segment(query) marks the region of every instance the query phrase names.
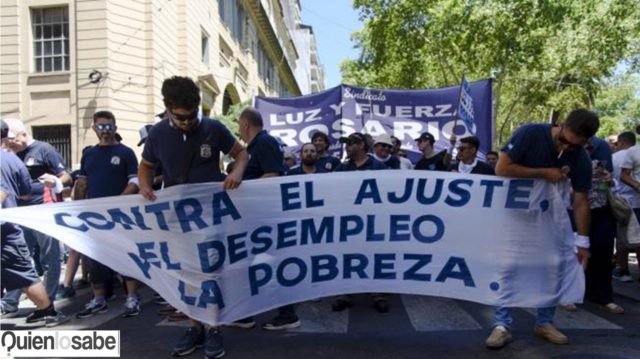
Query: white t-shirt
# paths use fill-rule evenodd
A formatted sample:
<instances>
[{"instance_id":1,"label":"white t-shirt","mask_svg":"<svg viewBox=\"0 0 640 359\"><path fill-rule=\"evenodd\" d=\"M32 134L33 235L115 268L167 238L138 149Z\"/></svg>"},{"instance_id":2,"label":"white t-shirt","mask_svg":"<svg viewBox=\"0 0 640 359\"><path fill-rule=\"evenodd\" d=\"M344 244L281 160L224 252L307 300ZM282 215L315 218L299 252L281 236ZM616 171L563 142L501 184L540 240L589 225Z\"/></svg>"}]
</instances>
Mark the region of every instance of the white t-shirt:
<instances>
[{"instance_id":1,"label":"white t-shirt","mask_svg":"<svg viewBox=\"0 0 640 359\"><path fill-rule=\"evenodd\" d=\"M618 182L617 186L618 192L624 198L628 200L632 208L640 208L640 194L632 188L624 184L620 179L621 170L622 168L631 170L631 175L636 181L640 181L640 146L634 145L628 149L616 152L613 156L614 177Z\"/></svg>"}]
</instances>

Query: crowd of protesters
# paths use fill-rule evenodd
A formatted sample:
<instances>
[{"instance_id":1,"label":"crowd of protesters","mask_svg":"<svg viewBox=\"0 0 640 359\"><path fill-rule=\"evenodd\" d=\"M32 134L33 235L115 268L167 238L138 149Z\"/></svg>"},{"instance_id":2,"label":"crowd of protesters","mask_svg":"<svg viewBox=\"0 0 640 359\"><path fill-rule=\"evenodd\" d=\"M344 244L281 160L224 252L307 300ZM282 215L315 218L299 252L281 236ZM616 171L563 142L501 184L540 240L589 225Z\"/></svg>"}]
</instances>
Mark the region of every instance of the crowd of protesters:
<instances>
[{"instance_id":1,"label":"crowd of protesters","mask_svg":"<svg viewBox=\"0 0 640 359\"><path fill-rule=\"evenodd\" d=\"M65 193L75 201L111 196L139 194L152 202L158 189L186 183L224 182L224 189L233 190L244 180L279 176L367 170L407 170L450 171L469 174L538 178L553 182L569 180L573 189L570 213L574 223L577 257L586 270L586 298L610 313L622 314L625 310L613 301L612 278L624 282L633 282L628 266L629 252L635 250L616 238L619 230L608 200L608 192L615 192L628 202L636 218L640 218L640 147L633 132L623 132L608 143L595 137L600 121L595 113L581 109L572 112L559 124L529 124L518 129L500 151L489 151L482 157L480 140L475 136L458 137L451 133L446 148L437 151L435 135L426 131L414 139L422 157L414 163L408 159L399 139L385 134L373 137L368 134L355 132L339 139L344 148L344 162L328 153L331 142L328 134L317 131L300 148L299 154L283 151L279 141L264 130L261 114L253 108L246 108L238 117L240 138L246 147L219 121L201 115L199 88L190 78L173 77L163 81L162 92L165 109L156 125L147 125L140 129L140 146L144 145L140 163L132 149L124 144L117 133L116 116L107 110L94 113L92 127L97 137L97 144L84 149L78 172L71 172L59 153L51 145L32 139L23 121L5 118L2 122L2 187L0 192L3 208L61 201ZM93 296L84 309L74 315L79 320L107 312L115 297L114 284L121 283L126 295L124 317L134 317L140 314L139 282L70 249L62 250L57 240L45 234L8 223L2 223L2 317L17 315L20 295L24 292L38 308L26 318L26 322L54 326L68 321L69 317L53 308L55 300L75 297L74 279L81 260L85 267ZM220 358L225 352L219 327L210 328L178 311L156 294L155 302L164 305L158 312L173 321L190 320L190 326L172 349L173 356L185 356L203 346L206 358ZM539 309L533 333L554 344L566 344L570 340L553 325L555 307ZM501 348L511 341L512 316L507 308L496 308L494 328L486 341L487 348ZM294 304L280 307L272 320L262 325L265 330L291 329L301 325ZM382 314L391 310L386 294L371 293L373 308ZM332 298L332 310L347 310L352 304L351 296ZM249 329L257 324L250 316L228 325ZM221 153L234 159L222 170ZM61 279L61 258L66 258L66 275ZM564 310L576 310L574 303L565 303Z\"/></svg>"}]
</instances>

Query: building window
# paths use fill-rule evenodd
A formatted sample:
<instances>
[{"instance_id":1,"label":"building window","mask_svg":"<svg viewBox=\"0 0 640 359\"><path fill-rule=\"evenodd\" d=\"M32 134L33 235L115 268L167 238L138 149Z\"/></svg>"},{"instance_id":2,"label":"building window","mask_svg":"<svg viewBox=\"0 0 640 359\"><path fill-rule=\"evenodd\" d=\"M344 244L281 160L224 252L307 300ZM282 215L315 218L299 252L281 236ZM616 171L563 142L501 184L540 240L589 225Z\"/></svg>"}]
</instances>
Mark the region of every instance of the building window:
<instances>
[{"instance_id":1,"label":"building window","mask_svg":"<svg viewBox=\"0 0 640 359\"><path fill-rule=\"evenodd\" d=\"M48 143L54 147L62 156L68 167L71 163L71 125L54 125L52 126L32 126L32 135L34 139Z\"/></svg>"},{"instance_id":2,"label":"building window","mask_svg":"<svg viewBox=\"0 0 640 359\"><path fill-rule=\"evenodd\" d=\"M227 27L233 39L238 42L241 46L244 45L245 31L245 24L248 20L247 15L241 1L239 0L217 0L219 15L222 21Z\"/></svg>"},{"instance_id":3,"label":"building window","mask_svg":"<svg viewBox=\"0 0 640 359\"><path fill-rule=\"evenodd\" d=\"M209 37L205 32L201 32L201 59L202 63L209 65Z\"/></svg>"},{"instance_id":4,"label":"building window","mask_svg":"<svg viewBox=\"0 0 640 359\"><path fill-rule=\"evenodd\" d=\"M69 71L69 32L68 7L63 7L37 8L31 8L31 17L33 40L33 50L34 66L35 72Z\"/></svg>"}]
</instances>

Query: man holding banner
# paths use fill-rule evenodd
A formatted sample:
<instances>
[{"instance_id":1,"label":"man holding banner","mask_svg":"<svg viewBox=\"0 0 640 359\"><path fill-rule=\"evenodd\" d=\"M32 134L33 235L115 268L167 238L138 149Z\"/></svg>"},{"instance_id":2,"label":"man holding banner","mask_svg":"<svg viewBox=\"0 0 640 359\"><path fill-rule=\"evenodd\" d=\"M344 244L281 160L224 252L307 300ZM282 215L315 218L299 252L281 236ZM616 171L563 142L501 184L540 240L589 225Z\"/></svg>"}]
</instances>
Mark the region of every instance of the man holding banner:
<instances>
[{"instance_id":1,"label":"man holding banner","mask_svg":"<svg viewBox=\"0 0 640 359\"><path fill-rule=\"evenodd\" d=\"M588 195L591 184L592 169L588 154L583 147L599 128L599 117L594 113L583 108L571 112L561 126L555 126L548 124L527 124L517 130L507 144L502 148L496 168L496 174L500 176L523 178L541 178L553 183L562 182L570 179L571 183L574 214L577 231L575 243L578 259L585 269L590 255L589 250L590 209ZM555 307L538 308L534 334L552 343L561 345L569 342L568 338L553 325ZM507 307L498 307L495 312L494 329L486 341L486 346L493 349L501 348L512 340L510 330L513 320Z\"/></svg>"},{"instance_id":2,"label":"man holding banner","mask_svg":"<svg viewBox=\"0 0 640 359\"><path fill-rule=\"evenodd\" d=\"M165 187L188 183L219 182L224 181L224 189L234 189L240 185L248 159L247 151L239 144L231 133L221 122L200 116L199 111L200 99L199 88L190 78L174 76L163 81L162 92L167 117L152 127L145 144L138 173L140 193L143 197L153 202L157 198L152 189L156 166L161 165ZM210 328L206 334L204 326L198 321L190 319L191 326L179 340L171 354L175 356L186 356L204 345L205 358L220 358L226 354L218 328ZM228 154L236 160L234 170L225 178L219 167L220 152Z\"/></svg>"}]
</instances>

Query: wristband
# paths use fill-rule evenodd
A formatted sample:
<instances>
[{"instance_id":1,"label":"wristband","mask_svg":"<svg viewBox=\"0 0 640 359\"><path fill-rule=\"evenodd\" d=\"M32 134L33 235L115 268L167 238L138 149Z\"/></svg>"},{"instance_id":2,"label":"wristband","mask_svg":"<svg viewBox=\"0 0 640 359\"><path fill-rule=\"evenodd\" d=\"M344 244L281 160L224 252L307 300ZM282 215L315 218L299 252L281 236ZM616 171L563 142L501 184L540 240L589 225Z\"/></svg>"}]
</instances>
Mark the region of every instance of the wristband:
<instances>
[{"instance_id":1,"label":"wristband","mask_svg":"<svg viewBox=\"0 0 640 359\"><path fill-rule=\"evenodd\" d=\"M128 180L128 184L132 184L139 185L139 181L137 175L136 177L132 177Z\"/></svg>"},{"instance_id":2,"label":"wristband","mask_svg":"<svg viewBox=\"0 0 640 359\"><path fill-rule=\"evenodd\" d=\"M576 246L581 248L588 249L590 246L589 238L590 237L586 236L575 234L575 244Z\"/></svg>"},{"instance_id":3,"label":"wristband","mask_svg":"<svg viewBox=\"0 0 640 359\"><path fill-rule=\"evenodd\" d=\"M53 189L53 190L55 194L59 194L63 191L64 187L60 178L56 177L55 178L55 186Z\"/></svg>"}]
</instances>

